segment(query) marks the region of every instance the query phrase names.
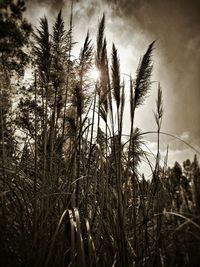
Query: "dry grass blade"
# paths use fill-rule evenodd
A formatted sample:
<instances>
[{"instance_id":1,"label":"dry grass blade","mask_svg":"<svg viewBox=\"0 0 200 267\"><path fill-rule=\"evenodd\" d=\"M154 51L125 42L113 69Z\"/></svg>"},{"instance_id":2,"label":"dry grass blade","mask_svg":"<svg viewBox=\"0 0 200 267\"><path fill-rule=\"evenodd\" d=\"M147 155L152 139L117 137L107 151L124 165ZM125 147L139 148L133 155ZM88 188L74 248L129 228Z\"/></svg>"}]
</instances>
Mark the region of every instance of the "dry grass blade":
<instances>
[{"instance_id":1,"label":"dry grass blade","mask_svg":"<svg viewBox=\"0 0 200 267\"><path fill-rule=\"evenodd\" d=\"M78 260L77 265L83 267L85 266L85 255L83 242L81 228L80 217L79 212L75 207L74 212L75 216L74 216L76 224L76 228L77 242L77 250L78 256L77 254L78 259L76 260Z\"/></svg>"},{"instance_id":2,"label":"dry grass blade","mask_svg":"<svg viewBox=\"0 0 200 267\"><path fill-rule=\"evenodd\" d=\"M160 131L160 129L162 121L163 114L164 110L163 105L162 92L161 87L159 82L158 88L158 92L156 102L156 107L157 109L155 113L154 111L154 115L157 126L159 131Z\"/></svg>"},{"instance_id":3,"label":"dry grass blade","mask_svg":"<svg viewBox=\"0 0 200 267\"><path fill-rule=\"evenodd\" d=\"M89 221L86 218L85 224L86 222L86 227L88 238L87 236L88 240L88 245L89 257L88 262L89 260L89 266L93 266L93 263L96 261L95 248L91 233Z\"/></svg>"},{"instance_id":4,"label":"dry grass blade","mask_svg":"<svg viewBox=\"0 0 200 267\"><path fill-rule=\"evenodd\" d=\"M70 230L71 246L71 259L72 267L75 267L75 231L74 227L73 214L72 210L68 210L70 223Z\"/></svg>"},{"instance_id":5,"label":"dry grass blade","mask_svg":"<svg viewBox=\"0 0 200 267\"><path fill-rule=\"evenodd\" d=\"M99 26L97 36L97 47L96 62L97 67L99 68L101 59L101 56L104 39L105 22L105 16L104 14L99 24Z\"/></svg>"},{"instance_id":6,"label":"dry grass blade","mask_svg":"<svg viewBox=\"0 0 200 267\"><path fill-rule=\"evenodd\" d=\"M168 212L166 211L160 214L156 214L155 216L163 215L167 215L168 214L176 216L181 218L187 221L187 223L190 223L194 226L199 230L200 230L200 225L199 225L189 218L188 218L185 216L181 214L173 212ZM183 225L179 226L179 227L183 227L181 226Z\"/></svg>"},{"instance_id":7,"label":"dry grass blade","mask_svg":"<svg viewBox=\"0 0 200 267\"><path fill-rule=\"evenodd\" d=\"M34 51L37 58L36 59L36 64L38 65L40 72L41 78L45 79L44 82L48 82L48 77L45 77L44 74L50 74L49 71L51 63L51 56L50 52L51 50L51 46L49 30L48 22L46 17L45 17L40 20L40 29L37 29L37 34L34 35L36 42L37 40L38 45L34 47Z\"/></svg>"},{"instance_id":8,"label":"dry grass blade","mask_svg":"<svg viewBox=\"0 0 200 267\"><path fill-rule=\"evenodd\" d=\"M112 83L114 99L115 99L117 105L117 109L119 109L121 97L121 92L120 75L120 67L118 55L117 50L114 44L113 43L112 54Z\"/></svg>"},{"instance_id":9,"label":"dry grass blade","mask_svg":"<svg viewBox=\"0 0 200 267\"><path fill-rule=\"evenodd\" d=\"M147 94L150 88L151 83L150 79L151 79L152 70L153 68L151 59L153 48L155 41L154 40L149 46L146 53L145 54L142 59L137 70L136 80L135 81L135 85L134 90L135 88L135 93L134 100L135 108L142 104L143 104L145 97Z\"/></svg>"},{"instance_id":10,"label":"dry grass blade","mask_svg":"<svg viewBox=\"0 0 200 267\"><path fill-rule=\"evenodd\" d=\"M45 265L45 267L47 267L49 264L50 259L52 255L54 244L59 231L61 225L64 219L67 212L67 210L65 210L61 216L55 232L52 239L50 247L47 258Z\"/></svg>"},{"instance_id":11,"label":"dry grass blade","mask_svg":"<svg viewBox=\"0 0 200 267\"><path fill-rule=\"evenodd\" d=\"M91 45L91 40L89 38L89 31L86 36L83 48L81 49L80 58L80 62L81 70L80 68L81 74L79 75L82 75L90 68L92 63L93 49L93 45Z\"/></svg>"}]
</instances>

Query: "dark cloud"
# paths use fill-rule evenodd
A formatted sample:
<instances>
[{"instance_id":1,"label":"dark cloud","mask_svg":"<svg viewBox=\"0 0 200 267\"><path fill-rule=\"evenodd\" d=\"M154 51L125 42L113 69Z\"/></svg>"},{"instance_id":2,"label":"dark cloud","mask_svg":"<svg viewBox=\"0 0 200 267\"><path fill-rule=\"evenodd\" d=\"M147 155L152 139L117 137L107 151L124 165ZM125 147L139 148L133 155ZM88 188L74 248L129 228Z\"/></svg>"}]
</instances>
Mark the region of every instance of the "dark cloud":
<instances>
[{"instance_id":1,"label":"dark cloud","mask_svg":"<svg viewBox=\"0 0 200 267\"><path fill-rule=\"evenodd\" d=\"M40 5L45 5L49 7L52 11L62 9L67 2L70 2L70 0L40 0L42 1L38 0L27 0L28 5L33 5L31 6Z\"/></svg>"}]
</instances>

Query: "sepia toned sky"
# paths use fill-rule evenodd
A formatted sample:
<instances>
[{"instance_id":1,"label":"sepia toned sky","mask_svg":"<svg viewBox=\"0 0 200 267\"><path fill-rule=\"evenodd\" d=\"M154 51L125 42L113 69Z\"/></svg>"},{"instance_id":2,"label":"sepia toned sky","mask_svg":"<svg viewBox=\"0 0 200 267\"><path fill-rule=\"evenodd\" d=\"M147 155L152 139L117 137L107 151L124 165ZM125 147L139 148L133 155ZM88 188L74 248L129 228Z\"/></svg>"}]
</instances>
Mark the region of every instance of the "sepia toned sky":
<instances>
[{"instance_id":1,"label":"sepia toned sky","mask_svg":"<svg viewBox=\"0 0 200 267\"><path fill-rule=\"evenodd\" d=\"M193 145L196 149L200 150L200 18L199 14L200 6L200 1L196 0L89 0L74 0L74 41L79 42L74 50L76 54L83 42L88 29L94 42L98 23L104 11L106 16L106 35L110 49L113 42L115 43L119 51L121 66L121 72L134 75L140 58L145 52L149 44L155 39L156 42L153 59L154 65L153 83L150 95L144 106L137 111L136 122L139 127L145 131L156 129L153 113L155 109L155 100L157 89L157 81L161 83L164 99L164 106L163 131L177 135L187 142ZM58 11L62 8L64 20L69 24L70 0L42 0L38 1L30 0L27 3L27 10L26 15L37 27L40 17L51 15L51 21L53 22ZM195 152L179 142L163 136L163 152L168 142L173 152L173 160L175 155L183 161L186 157L191 157ZM154 137L150 138L152 149L154 151ZM125 121L125 132L128 131L128 121Z\"/></svg>"}]
</instances>

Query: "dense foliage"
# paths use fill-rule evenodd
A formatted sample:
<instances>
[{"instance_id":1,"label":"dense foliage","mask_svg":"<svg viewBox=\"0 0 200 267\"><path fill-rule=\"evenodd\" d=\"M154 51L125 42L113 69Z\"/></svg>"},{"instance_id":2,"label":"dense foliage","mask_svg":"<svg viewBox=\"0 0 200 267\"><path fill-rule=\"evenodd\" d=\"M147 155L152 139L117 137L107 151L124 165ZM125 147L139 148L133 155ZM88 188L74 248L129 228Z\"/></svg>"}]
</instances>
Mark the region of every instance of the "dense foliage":
<instances>
[{"instance_id":1,"label":"dense foliage","mask_svg":"<svg viewBox=\"0 0 200 267\"><path fill-rule=\"evenodd\" d=\"M162 89L158 85L155 116L157 127L156 131L158 148L154 166L148 159L148 155L142 150L143 132L135 127L134 118L138 108L143 104L151 86L151 77L153 69L152 58L154 43L150 44L140 62L134 79L130 76L129 86L125 84L120 75L120 62L117 49L113 43L110 62L108 59L107 44L104 33L105 25L105 16L99 23L96 48L92 43L88 32L78 58L72 57L73 42L73 17L71 13L69 30L65 28L62 12L58 14L52 29L50 30L46 16L40 20L40 26L34 33L30 24L23 18L24 2L7 0L0 3L0 92L1 96L0 107L0 260L0 266L42 266L139 266L198 266L200 254L200 168L196 155L193 162L186 160L182 167L177 161L171 169L167 165L167 155L163 167L160 158L160 132L163 114ZM125 95L130 97L130 133L128 137L123 135ZM138 169L142 156L148 160L152 171L152 179L145 179L144 175L140 176ZM22 80L24 71L28 62L32 72L32 83L24 84ZM91 74L95 67L99 73L98 79L91 79ZM124 92L129 88L129 93Z\"/></svg>"}]
</instances>

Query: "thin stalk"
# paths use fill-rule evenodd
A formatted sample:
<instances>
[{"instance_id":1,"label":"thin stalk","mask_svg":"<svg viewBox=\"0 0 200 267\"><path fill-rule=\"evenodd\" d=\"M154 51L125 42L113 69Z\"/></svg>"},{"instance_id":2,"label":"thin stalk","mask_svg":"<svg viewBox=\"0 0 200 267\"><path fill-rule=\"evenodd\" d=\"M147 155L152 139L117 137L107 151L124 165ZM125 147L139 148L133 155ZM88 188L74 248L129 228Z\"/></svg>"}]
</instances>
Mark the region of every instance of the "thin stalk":
<instances>
[{"instance_id":1,"label":"thin stalk","mask_svg":"<svg viewBox=\"0 0 200 267\"><path fill-rule=\"evenodd\" d=\"M88 156L87 170L87 174L86 189L86 206L88 202L89 185L90 166L91 162L92 150L93 144L92 146L93 138L94 127L95 113L96 104L97 92L97 84L95 84L94 100L94 104L92 116L91 128L90 141ZM86 207L86 212L87 210L87 205Z\"/></svg>"},{"instance_id":2,"label":"thin stalk","mask_svg":"<svg viewBox=\"0 0 200 267\"><path fill-rule=\"evenodd\" d=\"M66 78L65 94L64 107L63 123L62 128L61 146L63 147L63 145L65 133L66 118L67 114L67 108L68 90L70 78L71 62L70 63L71 59L72 43L72 38L73 20L73 0L72 0L71 5L70 22L70 27L69 32L70 30L69 41L69 45L68 60ZM62 151L61 152L62 154Z\"/></svg>"},{"instance_id":3,"label":"thin stalk","mask_svg":"<svg viewBox=\"0 0 200 267\"><path fill-rule=\"evenodd\" d=\"M37 122L37 81L36 70L35 73L35 80L34 84L35 96L35 154L34 158L35 166L34 186L34 234L36 234L36 230L37 214L37 183L38 165L37 163L38 159L38 148L37 144L38 140L37 135L37 131L38 127Z\"/></svg>"}]
</instances>

